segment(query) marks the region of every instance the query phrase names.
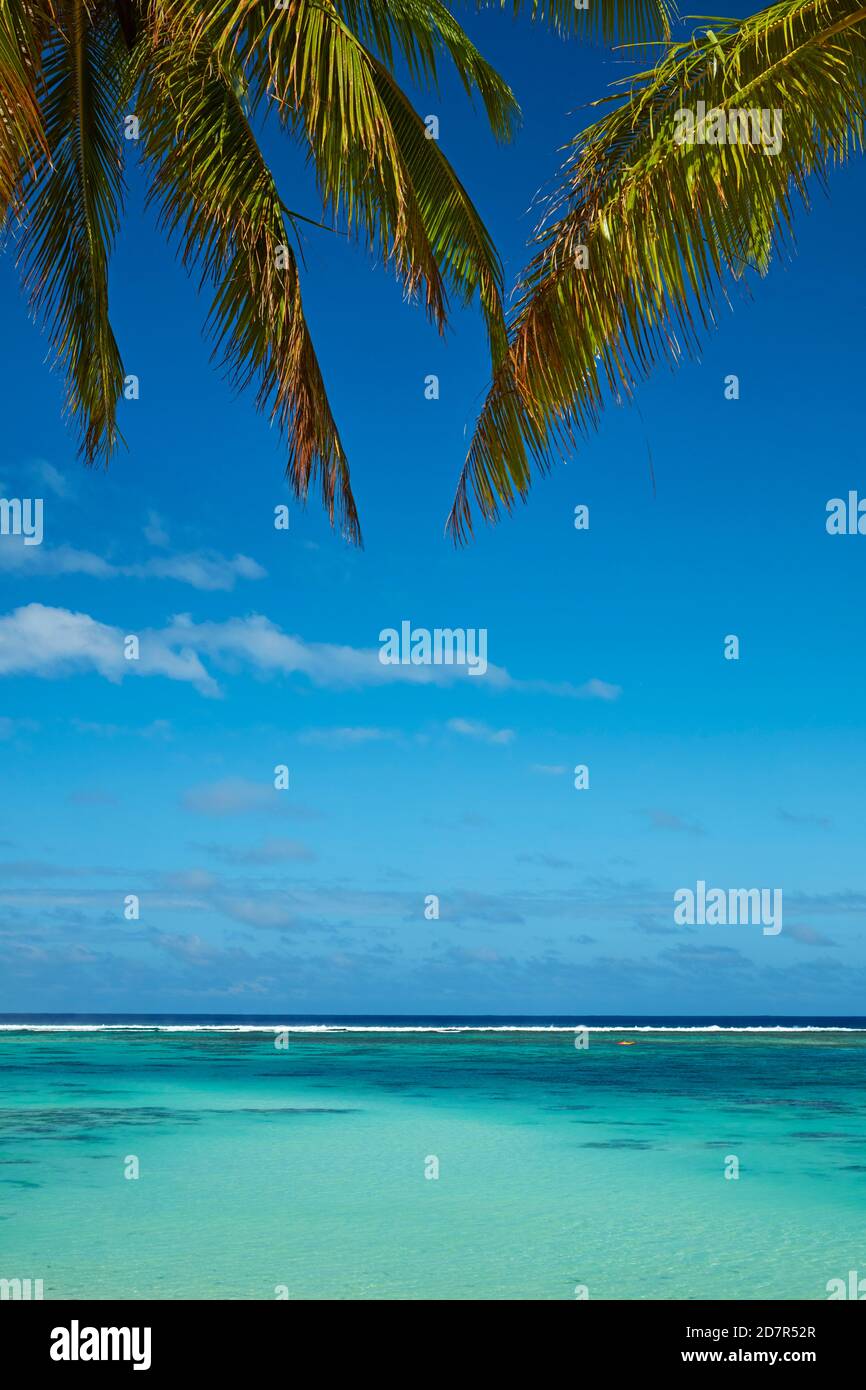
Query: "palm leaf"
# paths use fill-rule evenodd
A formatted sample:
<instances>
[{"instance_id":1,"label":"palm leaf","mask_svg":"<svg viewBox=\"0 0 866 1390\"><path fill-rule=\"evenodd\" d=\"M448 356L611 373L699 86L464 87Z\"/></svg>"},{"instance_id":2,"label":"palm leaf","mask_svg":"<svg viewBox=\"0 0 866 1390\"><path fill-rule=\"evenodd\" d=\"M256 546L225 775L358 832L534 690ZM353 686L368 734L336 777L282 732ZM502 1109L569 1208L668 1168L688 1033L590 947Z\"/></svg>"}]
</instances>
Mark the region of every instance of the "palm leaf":
<instances>
[{"instance_id":1,"label":"palm leaf","mask_svg":"<svg viewBox=\"0 0 866 1390\"><path fill-rule=\"evenodd\" d=\"M40 50L52 13L48 0L41 4L26 4L21 0L0 0L0 222L8 214L11 198L23 172L32 167L37 152L46 153L47 149L39 103Z\"/></svg>"},{"instance_id":2,"label":"palm leaf","mask_svg":"<svg viewBox=\"0 0 866 1390\"><path fill-rule=\"evenodd\" d=\"M671 19L677 17L673 0L587 0L583 8L572 0L476 0L477 9L511 9L515 15L529 9L532 20L547 25L565 37L575 37L605 42L645 42L669 35Z\"/></svg>"},{"instance_id":3,"label":"palm leaf","mask_svg":"<svg viewBox=\"0 0 866 1390\"><path fill-rule=\"evenodd\" d=\"M658 361L697 351L701 331L714 323L714 308L731 278L750 264L764 270L773 252L791 244L794 198L807 206L809 182L862 148L866 123L866 11L847 0L788 0L742 22L719 21L686 43L674 45L656 68L633 79L626 100L576 139L560 192L538 237L539 249L522 277L507 357L499 366L479 418L447 527L461 541L472 529L472 500L489 521L527 495L533 465L545 472L555 453L572 446L577 435L595 426L607 394L623 399ZM695 111L702 100L706 109L781 111L784 137L775 156L746 143L684 144L681 111Z\"/></svg>"},{"instance_id":4,"label":"palm leaf","mask_svg":"<svg viewBox=\"0 0 866 1390\"><path fill-rule=\"evenodd\" d=\"M438 88L440 76L440 58L446 55L455 68L468 94L479 93L493 132L499 139L510 139L520 115L516 99L510 87L483 57L446 6L439 0L334 0L335 8L367 47L373 48L391 71L398 53L406 61L413 81Z\"/></svg>"},{"instance_id":5,"label":"palm leaf","mask_svg":"<svg viewBox=\"0 0 866 1390\"><path fill-rule=\"evenodd\" d=\"M242 85L239 69L232 74L200 41L191 49L179 32L162 28L150 48L139 48L141 79L137 106L146 135L145 155L152 177L151 197L159 203L162 228L180 241L184 265L201 269L202 280L216 287L208 324L216 340L215 352L239 389L257 383L257 403L276 420L289 441L287 475L297 495L305 501L311 484L318 478L324 504L333 523L336 509L345 536L360 542L360 530L345 457L304 316L296 257L289 244L288 215L237 94Z\"/></svg>"},{"instance_id":6,"label":"palm leaf","mask_svg":"<svg viewBox=\"0 0 866 1390\"><path fill-rule=\"evenodd\" d=\"M44 325L67 382L67 408L82 430L82 453L89 464L101 451L107 458L117 445L116 405L123 388L123 368L108 316L107 263L118 228L122 191L122 167L119 149L120 93L125 74L125 50L113 10L92 7L81 0L55 0L56 24L46 36L41 60L41 112L47 150L37 153L32 170L25 174L18 188L28 213L15 237L25 286L34 315Z\"/></svg>"},{"instance_id":7,"label":"palm leaf","mask_svg":"<svg viewBox=\"0 0 866 1390\"><path fill-rule=\"evenodd\" d=\"M428 139L424 124L386 66L374 61L374 84L390 120L397 148L416 197L422 225L436 263L446 282L458 295L463 305L469 305L477 288L486 324L494 365L502 360L507 348L507 336L501 294L501 265L490 235L454 171L434 140Z\"/></svg>"},{"instance_id":8,"label":"palm leaf","mask_svg":"<svg viewBox=\"0 0 866 1390\"><path fill-rule=\"evenodd\" d=\"M226 4L203 7L193 28L192 42L212 42L214 55L222 63L239 61L254 104L265 93L276 105L282 120L307 142L325 208L348 233L363 239L395 267L408 297L421 296L431 318L444 329L449 287L465 299L468 285L479 288L488 316L499 312L500 324L490 336L501 340L505 322L494 302L501 288L501 266L476 212L434 140L423 159L418 152L408 105L383 64L353 30L349 20L362 22L388 54L391 41L411 55L419 71L429 71L440 48L456 60L464 80L478 86L501 134L516 112L510 92L493 74L441 6L423 6L396 0L388 28L382 3L372 0L365 6L297 0L288 10L276 10L258 0L229 0ZM449 241L462 242L462 251L440 266L434 246ZM183 23L188 4L179 9L160 0L168 25ZM433 194L447 183L449 192L445 209L434 208Z\"/></svg>"}]
</instances>

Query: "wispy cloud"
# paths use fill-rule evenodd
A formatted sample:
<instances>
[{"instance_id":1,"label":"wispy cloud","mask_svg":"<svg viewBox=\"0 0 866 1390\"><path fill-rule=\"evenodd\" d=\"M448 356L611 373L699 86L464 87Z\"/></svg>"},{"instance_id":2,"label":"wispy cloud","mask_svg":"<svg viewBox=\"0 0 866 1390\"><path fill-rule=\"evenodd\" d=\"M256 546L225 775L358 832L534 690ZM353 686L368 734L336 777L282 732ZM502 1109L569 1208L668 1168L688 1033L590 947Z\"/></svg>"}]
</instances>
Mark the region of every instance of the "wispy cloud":
<instances>
[{"instance_id":1,"label":"wispy cloud","mask_svg":"<svg viewBox=\"0 0 866 1390\"><path fill-rule=\"evenodd\" d=\"M40 728L38 723L28 718L14 718L6 716L0 716L0 741L6 741L21 733L30 733L36 731Z\"/></svg>"},{"instance_id":2,"label":"wispy cloud","mask_svg":"<svg viewBox=\"0 0 866 1390\"><path fill-rule=\"evenodd\" d=\"M153 557L143 564L123 567L121 573L132 577L172 579L200 590L210 591L234 589L236 579L257 580L265 578L266 572L258 562L240 553L231 558L209 550Z\"/></svg>"},{"instance_id":3,"label":"wispy cloud","mask_svg":"<svg viewBox=\"0 0 866 1390\"><path fill-rule=\"evenodd\" d=\"M165 628L140 632L140 659L124 659L124 630L100 622L87 614L31 602L0 618L0 675L26 674L52 678L91 670L116 683L126 676L161 676L191 684L207 697L221 694L216 678L205 668L202 658L233 670L244 666L260 675L303 675L316 686L345 689L401 683L444 686L468 680L474 686L468 667L456 665L407 666L381 664L378 648L362 648L311 641L285 633L265 616L255 614L222 622L194 622L188 613L173 617ZM506 669L489 664L483 680L494 690L537 691L574 698L604 683L590 682L584 688L565 683L517 680Z\"/></svg>"},{"instance_id":4,"label":"wispy cloud","mask_svg":"<svg viewBox=\"0 0 866 1390\"><path fill-rule=\"evenodd\" d=\"M52 464L45 460L37 460L32 466L33 475L45 489L60 498L64 499L70 496L73 490L69 477L65 475Z\"/></svg>"},{"instance_id":5,"label":"wispy cloud","mask_svg":"<svg viewBox=\"0 0 866 1390\"><path fill-rule=\"evenodd\" d=\"M70 805L84 806L115 805L119 804L116 795L97 789L82 789L69 794L66 799Z\"/></svg>"},{"instance_id":6,"label":"wispy cloud","mask_svg":"<svg viewBox=\"0 0 866 1390\"><path fill-rule=\"evenodd\" d=\"M237 777L223 779L189 788L181 800L184 808L197 814L219 817L249 814L277 814L292 810L286 793L277 791L271 782L260 782Z\"/></svg>"},{"instance_id":7,"label":"wispy cloud","mask_svg":"<svg viewBox=\"0 0 866 1390\"><path fill-rule=\"evenodd\" d=\"M515 736L514 730L508 728L496 729L482 722L458 718L454 718L447 721L446 727L451 732L489 744L502 745L511 743Z\"/></svg>"},{"instance_id":8,"label":"wispy cloud","mask_svg":"<svg viewBox=\"0 0 866 1390\"><path fill-rule=\"evenodd\" d=\"M379 661L379 648L363 648L309 641L284 632L266 617L258 614L217 623L211 622L195 623L187 614L174 618L164 634L166 640L173 645L182 646L210 657L217 662L244 662L260 673L306 676L314 685L346 689L397 683L445 685L468 679L466 666L432 666L386 665ZM511 684L511 677L500 668L489 666L485 677L495 685Z\"/></svg>"},{"instance_id":9,"label":"wispy cloud","mask_svg":"<svg viewBox=\"0 0 866 1390\"><path fill-rule=\"evenodd\" d=\"M400 737L398 730L365 726L339 726L335 727L308 728L298 735L300 743L330 747L341 747L367 744L372 742L389 741Z\"/></svg>"},{"instance_id":10,"label":"wispy cloud","mask_svg":"<svg viewBox=\"0 0 866 1390\"><path fill-rule=\"evenodd\" d=\"M711 943L705 945L686 943L661 952L658 958L660 962L667 962L676 968L699 971L720 969L729 970L752 970L755 964L737 948Z\"/></svg>"},{"instance_id":11,"label":"wispy cloud","mask_svg":"<svg viewBox=\"0 0 866 1390\"><path fill-rule=\"evenodd\" d=\"M162 519L156 511L150 510L147 515L147 519L143 531L145 538L151 546L158 548L166 548L169 544L169 536Z\"/></svg>"},{"instance_id":12,"label":"wispy cloud","mask_svg":"<svg viewBox=\"0 0 866 1390\"><path fill-rule=\"evenodd\" d=\"M117 564L95 553L66 544L53 547L48 545L30 546L24 544L24 537L5 536L0 551L0 570L29 577L52 577L78 575L99 579L133 578L174 580L202 591L231 591L239 579L256 580L264 578L267 572L257 561L241 553L230 558L212 550L159 554L139 563Z\"/></svg>"},{"instance_id":13,"label":"wispy cloud","mask_svg":"<svg viewBox=\"0 0 866 1390\"><path fill-rule=\"evenodd\" d=\"M668 922L662 922L648 913L641 913L634 919L634 928L646 934L656 936L681 936L681 929Z\"/></svg>"},{"instance_id":14,"label":"wispy cloud","mask_svg":"<svg viewBox=\"0 0 866 1390\"><path fill-rule=\"evenodd\" d=\"M142 634L139 660L126 660L124 656L124 631L104 624L83 613L31 603L0 618L0 676L27 674L47 678L56 678L79 672L94 672L115 683L130 675L148 676L161 675L173 680L191 683L203 694L218 694L218 687L195 653L188 648L178 651L161 634Z\"/></svg>"},{"instance_id":15,"label":"wispy cloud","mask_svg":"<svg viewBox=\"0 0 866 1390\"><path fill-rule=\"evenodd\" d=\"M829 817L808 812L797 813L780 808L777 813L779 819L788 824L824 829L831 829L832 821Z\"/></svg>"},{"instance_id":16,"label":"wispy cloud","mask_svg":"<svg viewBox=\"0 0 866 1390\"><path fill-rule=\"evenodd\" d=\"M538 867L559 870L570 869L574 867L573 861L564 859L550 854L541 852L542 853L522 853L517 856L517 861Z\"/></svg>"},{"instance_id":17,"label":"wispy cloud","mask_svg":"<svg viewBox=\"0 0 866 1390\"><path fill-rule=\"evenodd\" d=\"M688 822L678 815L660 808L649 808L638 813L647 818L649 829L696 835L701 835L705 834L703 827L696 822Z\"/></svg>"},{"instance_id":18,"label":"wispy cloud","mask_svg":"<svg viewBox=\"0 0 866 1390\"><path fill-rule=\"evenodd\" d=\"M316 859L315 852L307 845L296 840L276 837L271 837L256 845L243 848L232 845L213 843L195 845L194 848L211 856L224 864L235 866L271 866L293 862L310 862Z\"/></svg>"},{"instance_id":19,"label":"wispy cloud","mask_svg":"<svg viewBox=\"0 0 866 1390\"><path fill-rule=\"evenodd\" d=\"M622 687L596 678L592 678L576 689L575 694L581 698L597 699L605 701L616 701L622 693Z\"/></svg>"},{"instance_id":20,"label":"wispy cloud","mask_svg":"<svg viewBox=\"0 0 866 1390\"><path fill-rule=\"evenodd\" d=\"M73 719L72 725L76 732L109 739L135 737L150 739L169 740L172 735L172 727L170 721L163 719L157 719L144 726L136 727Z\"/></svg>"},{"instance_id":21,"label":"wispy cloud","mask_svg":"<svg viewBox=\"0 0 866 1390\"><path fill-rule=\"evenodd\" d=\"M268 930L286 930L300 924L302 919L283 901L251 896L236 896L228 895L219 899L219 908L226 916L247 926Z\"/></svg>"},{"instance_id":22,"label":"wispy cloud","mask_svg":"<svg viewBox=\"0 0 866 1390\"><path fill-rule=\"evenodd\" d=\"M827 947L836 947L839 943L815 929L807 925L791 924L785 924L785 937L804 945Z\"/></svg>"}]
</instances>

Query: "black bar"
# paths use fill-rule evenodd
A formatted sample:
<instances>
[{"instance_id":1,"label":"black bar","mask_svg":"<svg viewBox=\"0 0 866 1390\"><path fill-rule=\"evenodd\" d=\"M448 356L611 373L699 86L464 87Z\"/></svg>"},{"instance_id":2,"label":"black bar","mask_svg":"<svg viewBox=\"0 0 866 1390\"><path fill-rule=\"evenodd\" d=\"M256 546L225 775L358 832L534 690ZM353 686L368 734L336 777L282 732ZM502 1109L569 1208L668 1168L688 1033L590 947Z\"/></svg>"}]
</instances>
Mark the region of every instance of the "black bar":
<instances>
[{"instance_id":1,"label":"black bar","mask_svg":"<svg viewBox=\"0 0 866 1390\"><path fill-rule=\"evenodd\" d=\"M385 1301L378 1312L370 1303L321 1304L286 1301L182 1301L0 1302L0 1329L4 1364L57 1379L126 1375L159 1380L169 1374L214 1373L222 1382L231 1374L270 1376L276 1371L291 1377L336 1369L345 1356L347 1370L357 1375L391 1361L395 1374L400 1363L408 1380L422 1368L426 1379L439 1363L453 1375L468 1355L488 1371L501 1363L512 1379L528 1358L538 1374L563 1360L581 1380L594 1373L639 1372L645 1377L677 1369L700 1374L709 1366L760 1372L804 1366L826 1381L828 1375L858 1366L866 1323L859 1306L843 1301L756 1301L596 1302L576 1300L565 1309L554 1301L526 1303L439 1301ZM79 1353L79 1359L53 1359L54 1355ZM106 1359L84 1359L93 1349Z\"/></svg>"}]
</instances>

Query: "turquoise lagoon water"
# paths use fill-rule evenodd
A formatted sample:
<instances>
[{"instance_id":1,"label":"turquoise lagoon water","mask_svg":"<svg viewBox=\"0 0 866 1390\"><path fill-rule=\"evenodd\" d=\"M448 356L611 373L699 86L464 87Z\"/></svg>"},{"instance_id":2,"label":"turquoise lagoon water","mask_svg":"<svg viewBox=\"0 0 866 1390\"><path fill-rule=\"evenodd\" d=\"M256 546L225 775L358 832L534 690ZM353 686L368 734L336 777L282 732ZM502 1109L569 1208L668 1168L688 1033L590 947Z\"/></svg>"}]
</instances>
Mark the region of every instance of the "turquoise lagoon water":
<instances>
[{"instance_id":1,"label":"turquoise lagoon water","mask_svg":"<svg viewBox=\"0 0 866 1390\"><path fill-rule=\"evenodd\" d=\"M274 1025L226 1029L42 1031L0 1027L0 1278L42 1278L45 1299L120 1298L274 1299L278 1290L299 1299L574 1299L579 1285L594 1299L825 1299L827 1281L866 1267L866 1031L591 1031L588 1049L576 1050L573 1026L530 1031L381 1031L382 1023L350 1031L290 1026L287 1048L276 1048ZM739 1179L724 1178L730 1155L739 1161ZM125 1178L134 1156L141 1176Z\"/></svg>"}]
</instances>

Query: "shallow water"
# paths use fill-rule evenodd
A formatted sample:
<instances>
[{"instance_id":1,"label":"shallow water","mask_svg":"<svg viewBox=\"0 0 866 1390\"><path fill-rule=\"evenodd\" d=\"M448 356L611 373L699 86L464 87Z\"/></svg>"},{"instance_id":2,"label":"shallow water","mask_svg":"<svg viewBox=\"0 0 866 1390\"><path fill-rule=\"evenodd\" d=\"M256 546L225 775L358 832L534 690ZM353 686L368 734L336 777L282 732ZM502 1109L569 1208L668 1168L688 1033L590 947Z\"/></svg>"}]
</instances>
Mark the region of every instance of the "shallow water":
<instances>
[{"instance_id":1,"label":"shallow water","mask_svg":"<svg viewBox=\"0 0 866 1390\"><path fill-rule=\"evenodd\" d=\"M827 1298L827 1281L866 1267L866 1032L592 1031L587 1050L575 1049L573 1030L520 1032L290 1031L288 1048L276 1048L273 1028L259 1031L0 1031L0 1278L43 1279L45 1298L273 1298L284 1289L290 1298L573 1299L582 1285L593 1299ZM740 1178L725 1179L734 1157ZM141 1176L126 1179L135 1158Z\"/></svg>"}]
</instances>

